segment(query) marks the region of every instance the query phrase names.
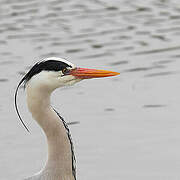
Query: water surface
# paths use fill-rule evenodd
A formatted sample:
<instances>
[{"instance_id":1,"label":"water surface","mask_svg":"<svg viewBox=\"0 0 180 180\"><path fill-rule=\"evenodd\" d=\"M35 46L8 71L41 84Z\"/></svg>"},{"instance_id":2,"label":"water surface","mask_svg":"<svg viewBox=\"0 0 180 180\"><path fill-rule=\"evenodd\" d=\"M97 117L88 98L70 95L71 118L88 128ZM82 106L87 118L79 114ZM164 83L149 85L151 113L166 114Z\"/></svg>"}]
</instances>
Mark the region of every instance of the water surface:
<instances>
[{"instance_id":1,"label":"water surface","mask_svg":"<svg viewBox=\"0 0 180 180\"><path fill-rule=\"evenodd\" d=\"M120 77L84 81L73 87L55 91L53 95L52 102L54 106L68 122L80 120L80 124L70 126L74 140L77 159L78 179L90 180L94 179L103 180L107 179L116 180L175 180L180 179L180 133L179 129L180 85L180 4L178 0L151 0L147 1L137 0L119 0L115 1L101 0L84 1L62 0L43 1L37 0L2 0L0 8L0 73L1 97L0 110L1 114L0 131L0 147L1 151L0 158L0 180L19 180L38 171L46 160L46 145L44 136L41 130L33 120L27 110L25 102L25 94L21 88L19 96L19 104L21 113L32 134L26 133L18 120L13 107L13 95L17 84L24 74L36 61L49 56L58 56L66 58L73 63L83 67L108 69L121 72Z\"/></svg>"}]
</instances>

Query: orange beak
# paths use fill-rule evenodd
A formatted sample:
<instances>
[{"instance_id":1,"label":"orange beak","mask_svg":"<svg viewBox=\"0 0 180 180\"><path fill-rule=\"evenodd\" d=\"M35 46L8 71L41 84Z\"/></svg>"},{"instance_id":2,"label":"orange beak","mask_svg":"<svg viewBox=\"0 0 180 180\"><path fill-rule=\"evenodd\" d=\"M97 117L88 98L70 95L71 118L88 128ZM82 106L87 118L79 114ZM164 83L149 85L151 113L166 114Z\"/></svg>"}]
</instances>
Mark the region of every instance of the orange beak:
<instances>
[{"instance_id":1,"label":"orange beak","mask_svg":"<svg viewBox=\"0 0 180 180\"><path fill-rule=\"evenodd\" d=\"M110 71L104 70L89 69L85 68L78 68L71 70L70 74L74 76L79 79L84 79L97 78L106 77L119 75L120 73Z\"/></svg>"}]
</instances>

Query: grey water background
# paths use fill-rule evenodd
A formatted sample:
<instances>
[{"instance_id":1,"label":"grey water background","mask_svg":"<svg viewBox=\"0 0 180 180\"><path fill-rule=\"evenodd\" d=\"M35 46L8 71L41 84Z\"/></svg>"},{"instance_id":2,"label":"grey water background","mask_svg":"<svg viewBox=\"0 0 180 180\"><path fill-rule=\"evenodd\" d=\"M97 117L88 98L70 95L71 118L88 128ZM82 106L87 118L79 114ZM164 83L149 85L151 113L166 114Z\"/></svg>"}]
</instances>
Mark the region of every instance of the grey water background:
<instances>
[{"instance_id":1,"label":"grey water background","mask_svg":"<svg viewBox=\"0 0 180 180\"><path fill-rule=\"evenodd\" d=\"M180 96L180 0L113 0L48 0L43 1L37 0L0 0L0 81L1 91L0 115L0 180L19 180L38 172L45 162L47 152L45 138L41 130L28 112L25 101L25 94L22 88L19 93L19 106L22 116L30 130L30 135L23 129L14 110L13 97L16 86L24 74L35 62L46 57L54 56L63 57L82 67L105 69L120 72L120 76L109 78L89 80L84 81L72 87L56 90L52 98L52 104L68 122L73 121L80 121L80 124L70 127L74 141L77 161L77 171L78 179L89 180L95 179L102 180L176 180L180 179L180 120L179 116Z\"/></svg>"}]
</instances>

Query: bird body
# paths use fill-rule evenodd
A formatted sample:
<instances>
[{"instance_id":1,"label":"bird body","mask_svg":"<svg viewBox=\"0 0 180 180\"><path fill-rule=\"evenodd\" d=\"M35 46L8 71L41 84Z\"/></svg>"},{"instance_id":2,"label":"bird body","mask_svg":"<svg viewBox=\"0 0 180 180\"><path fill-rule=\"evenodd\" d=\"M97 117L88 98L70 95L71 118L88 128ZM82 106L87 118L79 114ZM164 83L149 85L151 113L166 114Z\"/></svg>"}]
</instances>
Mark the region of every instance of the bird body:
<instances>
[{"instance_id":1,"label":"bird body","mask_svg":"<svg viewBox=\"0 0 180 180\"><path fill-rule=\"evenodd\" d=\"M44 60L35 64L19 83L15 95L15 105L17 113L21 121L27 130L28 129L22 120L17 107L17 95L18 89L22 82L24 82L26 91L27 102L28 108L31 113L33 117L43 130L46 136L48 147L48 159L43 169L38 173L33 176L26 179L27 180L76 180L76 175L75 160L74 149L69 129L62 117L52 108L50 100L51 95L54 90L60 87L68 85L72 85L84 79L96 78L103 77L114 76L120 74L115 72L110 71L90 69L82 68L78 68L74 65L66 60L59 58L53 57Z\"/></svg>"}]
</instances>

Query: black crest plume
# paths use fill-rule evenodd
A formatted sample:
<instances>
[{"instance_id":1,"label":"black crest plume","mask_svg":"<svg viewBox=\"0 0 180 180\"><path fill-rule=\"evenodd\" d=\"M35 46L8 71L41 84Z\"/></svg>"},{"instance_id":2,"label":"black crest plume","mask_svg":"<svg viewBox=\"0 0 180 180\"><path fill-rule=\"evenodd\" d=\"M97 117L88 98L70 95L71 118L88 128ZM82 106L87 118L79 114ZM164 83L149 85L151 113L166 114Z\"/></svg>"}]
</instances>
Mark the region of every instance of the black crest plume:
<instances>
[{"instance_id":1,"label":"black crest plume","mask_svg":"<svg viewBox=\"0 0 180 180\"><path fill-rule=\"evenodd\" d=\"M17 97L19 88L20 87L22 83L24 83L24 87L25 87L27 82L35 75L41 72L42 71L60 71L67 67L72 67L72 66L64 62L55 60L48 60L46 61L41 61L35 64L29 71L22 79L19 83L16 89L14 98L15 108L15 109L20 120L23 125L28 132L29 132L29 130L22 119L18 109L17 101Z\"/></svg>"},{"instance_id":2,"label":"black crest plume","mask_svg":"<svg viewBox=\"0 0 180 180\"><path fill-rule=\"evenodd\" d=\"M19 83L16 89L15 94L15 95L14 99L15 97L14 101L15 105L15 109L20 120L23 125L28 132L31 132L29 130L22 119L18 109L17 102L17 96L20 85L26 80L25 78L26 76L23 77L23 78Z\"/></svg>"}]
</instances>

